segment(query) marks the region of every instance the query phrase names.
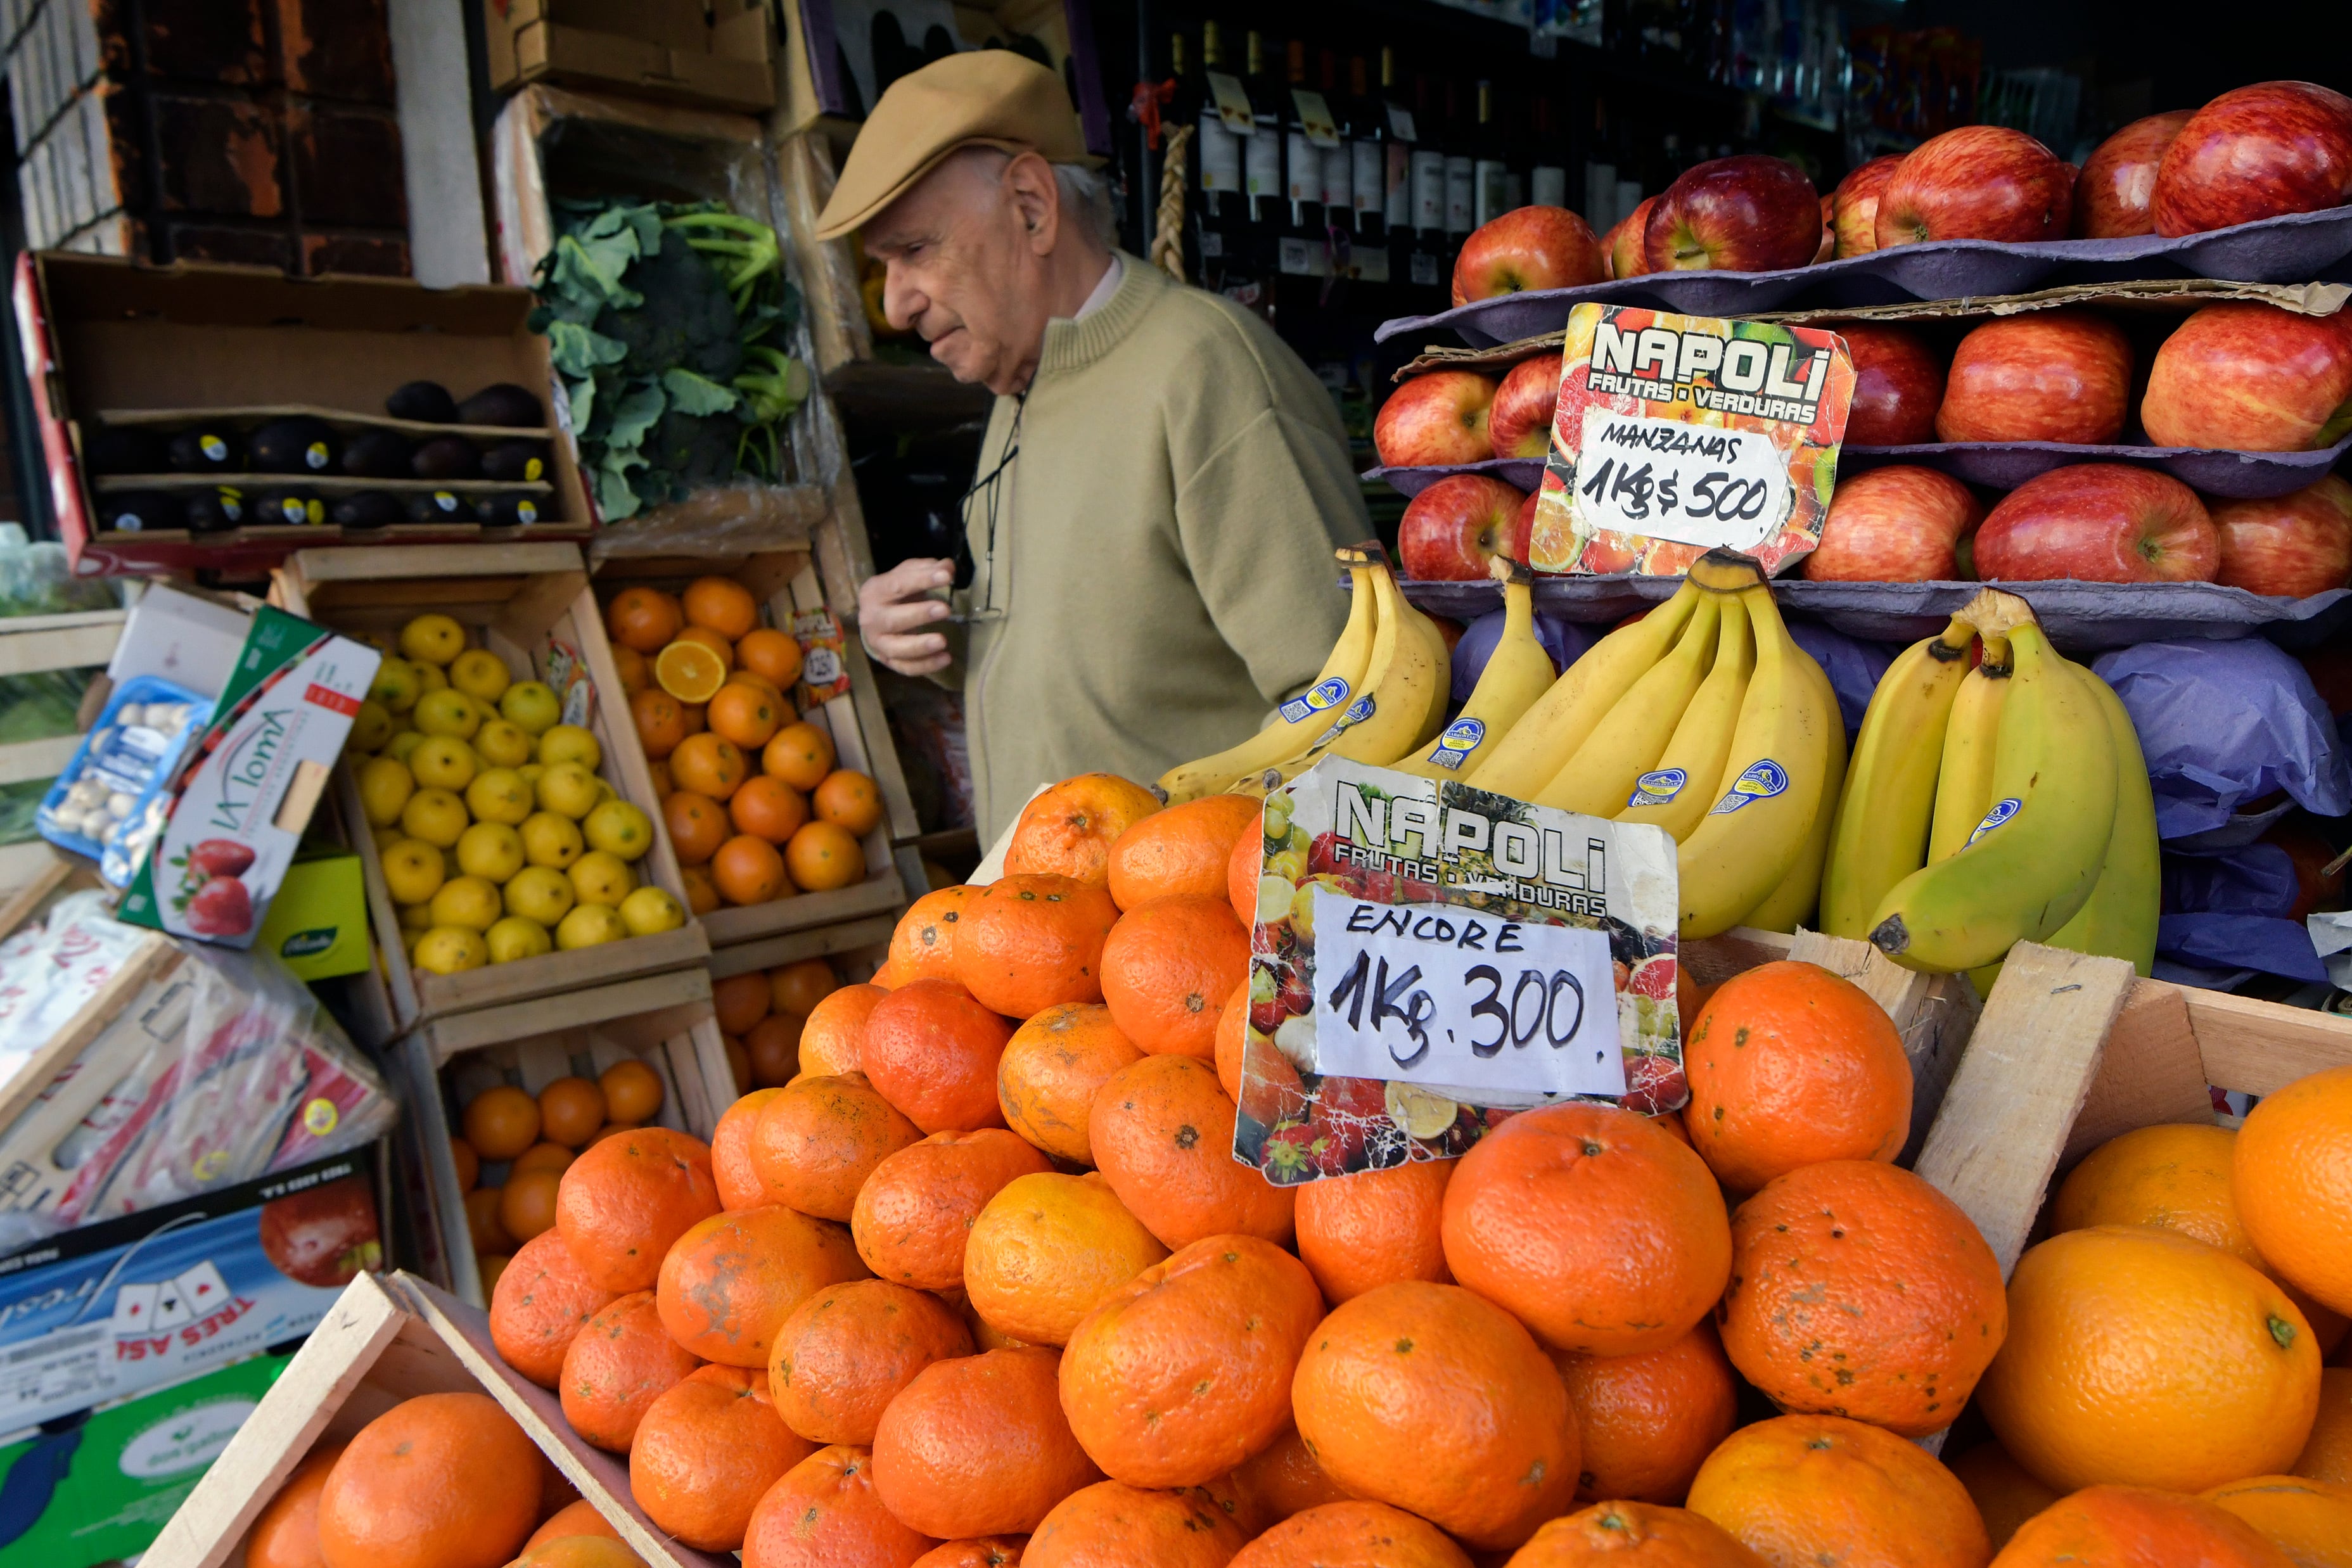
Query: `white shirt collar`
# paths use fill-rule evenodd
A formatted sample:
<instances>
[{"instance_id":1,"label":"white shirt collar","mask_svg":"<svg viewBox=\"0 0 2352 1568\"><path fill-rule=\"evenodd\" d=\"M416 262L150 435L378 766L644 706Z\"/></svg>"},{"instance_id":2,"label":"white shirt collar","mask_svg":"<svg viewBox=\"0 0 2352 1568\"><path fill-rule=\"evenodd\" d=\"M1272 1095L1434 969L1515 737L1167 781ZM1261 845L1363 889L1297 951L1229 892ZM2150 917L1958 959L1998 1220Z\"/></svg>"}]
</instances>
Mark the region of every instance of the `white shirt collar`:
<instances>
[{"instance_id":1,"label":"white shirt collar","mask_svg":"<svg viewBox=\"0 0 2352 1568\"><path fill-rule=\"evenodd\" d=\"M1116 292L1123 277L1123 263L1118 254L1113 251L1105 273L1076 312L1074 319L1082 320L1107 304Z\"/></svg>"}]
</instances>

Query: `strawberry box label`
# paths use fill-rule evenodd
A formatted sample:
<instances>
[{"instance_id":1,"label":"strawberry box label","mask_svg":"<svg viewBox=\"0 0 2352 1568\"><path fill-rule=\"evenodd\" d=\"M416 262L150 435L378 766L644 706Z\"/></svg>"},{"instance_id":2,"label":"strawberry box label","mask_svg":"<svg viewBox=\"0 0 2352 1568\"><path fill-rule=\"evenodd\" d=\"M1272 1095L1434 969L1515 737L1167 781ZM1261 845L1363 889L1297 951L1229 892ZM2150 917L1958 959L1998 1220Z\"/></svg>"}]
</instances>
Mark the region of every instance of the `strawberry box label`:
<instances>
[{"instance_id":1,"label":"strawberry box label","mask_svg":"<svg viewBox=\"0 0 2352 1568\"><path fill-rule=\"evenodd\" d=\"M130 924L244 948L251 946L271 897L282 881L382 657L372 648L265 605L256 612L243 649L209 723L190 746L168 794L170 803L162 831L126 890L119 917Z\"/></svg>"}]
</instances>

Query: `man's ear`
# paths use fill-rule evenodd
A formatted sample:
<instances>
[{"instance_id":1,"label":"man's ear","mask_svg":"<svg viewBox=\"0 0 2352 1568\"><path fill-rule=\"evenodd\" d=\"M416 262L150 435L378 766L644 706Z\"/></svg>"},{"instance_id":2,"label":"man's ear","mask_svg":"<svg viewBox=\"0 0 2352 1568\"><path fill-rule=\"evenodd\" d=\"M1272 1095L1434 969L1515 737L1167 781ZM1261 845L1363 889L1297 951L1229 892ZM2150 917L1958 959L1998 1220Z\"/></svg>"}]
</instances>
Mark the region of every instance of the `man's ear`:
<instances>
[{"instance_id":1,"label":"man's ear","mask_svg":"<svg viewBox=\"0 0 2352 1568\"><path fill-rule=\"evenodd\" d=\"M1041 256L1052 253L1058 236L1060 192L1050 163L1034 152L1023 152L1009 162L1003 175L1015 209L1024 225L1032 253Z\"/></svg>"}]
</instances>

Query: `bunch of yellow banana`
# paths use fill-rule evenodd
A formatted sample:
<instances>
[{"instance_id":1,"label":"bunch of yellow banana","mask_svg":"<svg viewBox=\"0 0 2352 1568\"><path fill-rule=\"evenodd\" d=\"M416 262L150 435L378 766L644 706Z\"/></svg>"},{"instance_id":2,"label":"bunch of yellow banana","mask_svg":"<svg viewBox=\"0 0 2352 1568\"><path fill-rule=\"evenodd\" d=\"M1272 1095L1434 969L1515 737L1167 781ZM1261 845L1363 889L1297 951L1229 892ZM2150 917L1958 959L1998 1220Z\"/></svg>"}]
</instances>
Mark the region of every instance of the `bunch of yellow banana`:
<instances>
[{"instance_id":1,"label":"bunch of yellow banana","mask_svg":"<svg viewBox=\"0 0 2352 1568\"><path fill-rule=\"evenodd\" d=\"M1832 833L1821 896L1821 927L1829 934L1869 940L1906 967L1932 972L1978 971L1979 985L2017 940L2126 958L2146 974L2153 957L2158 907L2158 852L2151 789L2134 729L2118 698L2095 674L2055 653L2021 599L1986 589L1939 633L1904 652L1882 678L1859 733ZM1967 655L1980 636L1984 657L1972 670Z\"/></svg>"}]
</instances>

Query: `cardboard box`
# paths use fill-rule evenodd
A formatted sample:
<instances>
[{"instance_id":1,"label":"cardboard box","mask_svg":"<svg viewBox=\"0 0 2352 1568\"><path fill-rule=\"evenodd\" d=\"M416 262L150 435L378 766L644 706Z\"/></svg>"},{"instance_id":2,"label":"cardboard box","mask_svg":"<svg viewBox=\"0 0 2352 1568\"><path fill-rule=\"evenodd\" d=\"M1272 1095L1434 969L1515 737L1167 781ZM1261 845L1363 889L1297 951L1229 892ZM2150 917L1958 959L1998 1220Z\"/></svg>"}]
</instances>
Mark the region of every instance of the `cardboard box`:
<instances>
[{"instance_id":1,"label":"cardboard box","mask_svg":"<svg viewBox=\"0 0 2352 1568\"><path fill-rule=\"evenodd\" d=\"M762 113L775 105L773 27L765 0L717 0L708 16L699 0L493 0L484 16L491 85L502 89L544 80L597 88L672 102Z\"/></svg>"},{"instance_id":2,"label":"cardboard box","mask_svg":"<svg viewBox=\"0 0 2352 1568\"><path fill-rule=\"evenodd\" d=\"M364 972L370 965L362 867L355 852L325 852L298 859L289 866L259 930L256 946L275 955L296 977L307 982Z\"/></svg>"}]
</instances>

